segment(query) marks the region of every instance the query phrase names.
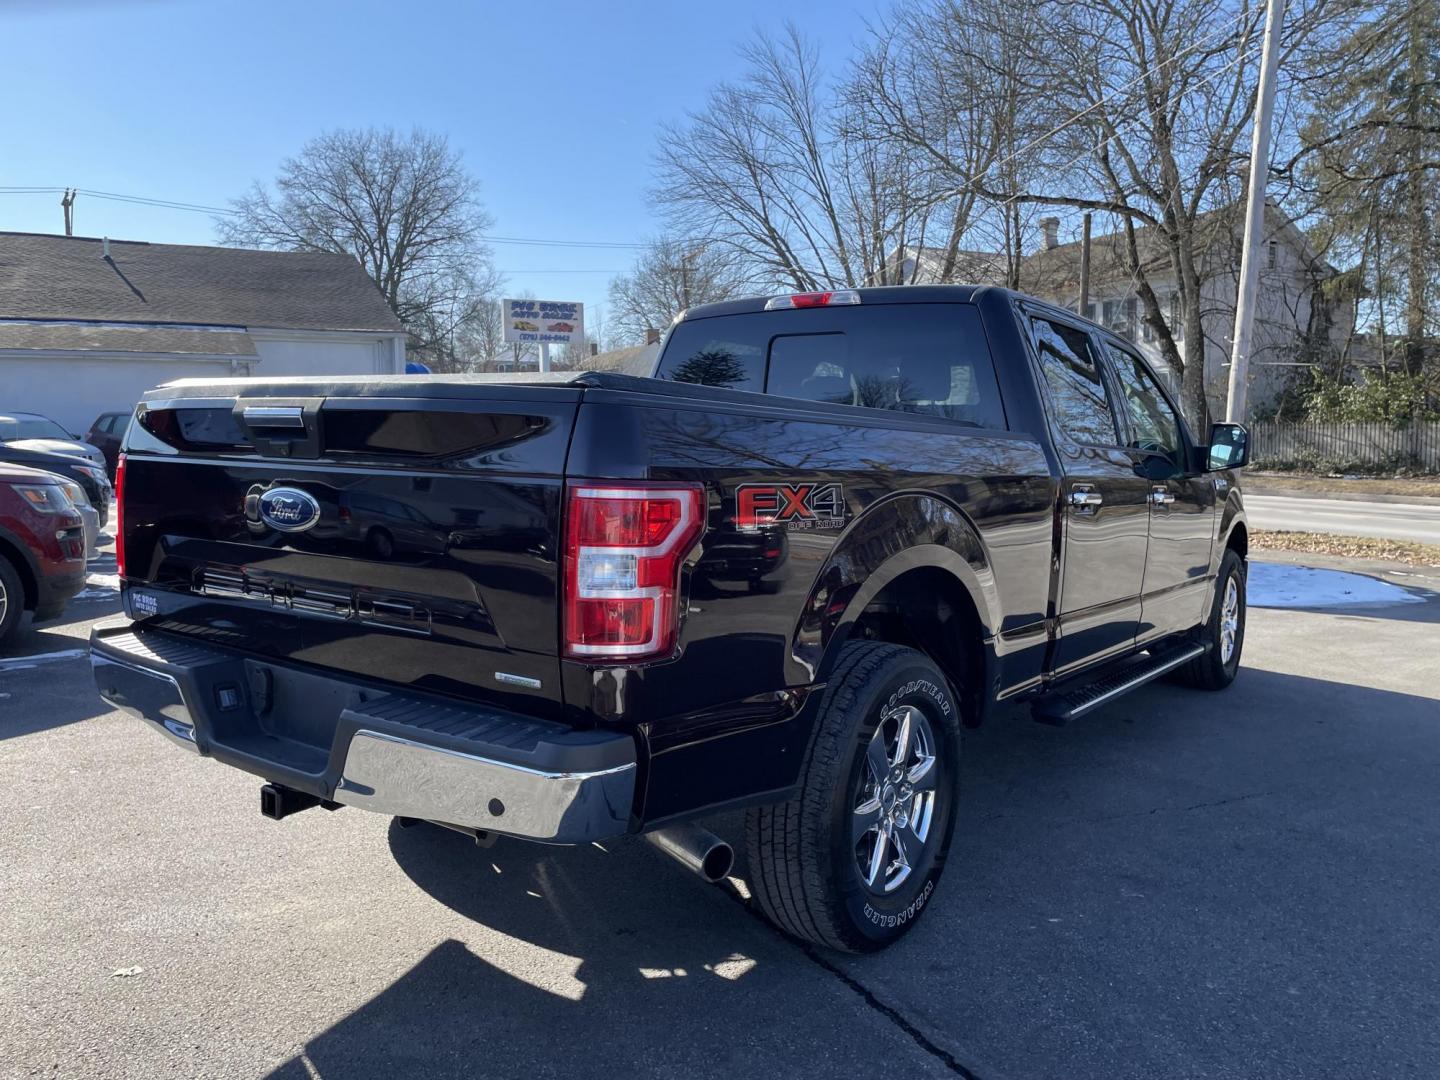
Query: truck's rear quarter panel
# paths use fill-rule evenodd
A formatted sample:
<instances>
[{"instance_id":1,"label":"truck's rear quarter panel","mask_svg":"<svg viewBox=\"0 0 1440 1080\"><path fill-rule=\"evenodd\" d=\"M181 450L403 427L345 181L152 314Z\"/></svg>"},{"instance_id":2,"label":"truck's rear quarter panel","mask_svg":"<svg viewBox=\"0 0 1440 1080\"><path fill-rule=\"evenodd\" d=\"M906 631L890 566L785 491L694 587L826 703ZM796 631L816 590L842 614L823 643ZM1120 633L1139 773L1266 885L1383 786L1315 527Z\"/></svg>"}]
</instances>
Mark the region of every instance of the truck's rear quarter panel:
<instances>
[{"instance_id":1,"label":"truck's rear quarter panel","mask_svg":"<svg viewBox=\"0 0 1440 1080\"><path fill-rule=\"evenodd\" d=\"M626 721L645 741L649 763L644 818L657 821L793 783L810 732L800 697L782 692L812 687L843 611L872 569L919 544L947 544L976 555L974 573L1001 616L991 632L1030 631L994 645L1016 669L1040 664L1051 575L1054 488L1044 451L1030 435L964 428L932 418L823 407L759 395L651 382L620 390L588 389L578 419L567 470L573 475L704 482L710 497L710 527L688 576L690 608L681 632L682 660L633 668L563 664L567 709ZM742 486L839 484L843 499L842 519L813 528L781 530L782 557L770 564L755 532L737 529L737 492ZM753 588L744 565L747 544L761 585Z\"/></svg>"}]
</instances>

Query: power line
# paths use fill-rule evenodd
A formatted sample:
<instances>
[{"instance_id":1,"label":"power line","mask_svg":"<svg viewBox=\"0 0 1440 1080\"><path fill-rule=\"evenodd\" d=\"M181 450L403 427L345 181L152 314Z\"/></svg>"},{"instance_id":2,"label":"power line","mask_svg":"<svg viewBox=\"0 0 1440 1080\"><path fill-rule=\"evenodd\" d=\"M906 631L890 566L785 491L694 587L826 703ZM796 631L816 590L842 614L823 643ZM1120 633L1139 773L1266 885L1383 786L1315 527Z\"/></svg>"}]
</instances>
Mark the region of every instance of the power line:
<instances>
[{"instance_id":1,"label":"power line","mask_svg":"<svg viewBox=\"0 0 1440 1080\"><path fill-rule=\"evenodd\" d=\"M623 250L639 250L649 246L642 243L606 241L573 241L554 238L544 238L483 235L479 238L487 243L577 249ZM78 194L95 198L166 209L172 209L211 214L239 214L240 210L167 199L77 188ZM0 186L0 194L63 194L66 189L59 187L31 186Z\"/></svg>"}]
</instances>

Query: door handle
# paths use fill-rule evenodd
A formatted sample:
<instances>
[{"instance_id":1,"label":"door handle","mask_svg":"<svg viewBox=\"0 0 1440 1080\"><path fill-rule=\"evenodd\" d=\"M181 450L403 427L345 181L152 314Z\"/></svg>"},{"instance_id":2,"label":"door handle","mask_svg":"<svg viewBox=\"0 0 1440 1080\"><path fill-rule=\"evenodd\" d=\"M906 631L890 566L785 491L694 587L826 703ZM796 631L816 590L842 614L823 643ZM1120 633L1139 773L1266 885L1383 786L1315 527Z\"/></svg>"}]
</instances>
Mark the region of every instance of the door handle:
<instances>
[{"instance_id":1,"label":"door handle","mask_svg":"<svg viewBox=\"0 0 1440 1080\"><path fill-rule=\"evenodd\" d=\"M1083 512L1088 510L1092 511L1102 505L1103 498L1100 492L1096 491L1088 485L1082 485L1074 487L1070 494L1070 502L1072 507Z\"/></svg>"},{"instance_id":2,"label":"door handle","mask_svg":"<svg viewBox=\"0 0 1440 1080\"><path fill-rule=\"evenodd\" d=\"M1156 487L1152 489L1150 499L1153 505L1160 506L1167 506L1175 502L1175 495L1162 487Z\"/></svg>"}]
</instances>

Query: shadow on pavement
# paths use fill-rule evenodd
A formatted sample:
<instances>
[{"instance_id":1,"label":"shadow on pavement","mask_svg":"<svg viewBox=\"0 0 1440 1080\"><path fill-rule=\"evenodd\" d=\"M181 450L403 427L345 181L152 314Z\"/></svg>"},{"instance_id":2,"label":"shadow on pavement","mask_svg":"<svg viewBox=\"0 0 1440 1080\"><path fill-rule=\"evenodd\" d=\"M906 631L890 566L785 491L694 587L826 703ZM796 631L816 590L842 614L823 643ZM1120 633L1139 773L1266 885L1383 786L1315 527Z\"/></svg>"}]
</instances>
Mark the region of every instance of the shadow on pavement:
<instances>
[{"instance_id":1,"label":"shadow on pavement","mask_svg":"<svg viewBox=\"0 0 1440 1080\"><path fill-rule=\"evenodd\" d=\"M1440 1030L1434 1022L1440 942L1434 915L1440 868L1432 854L1440 840L1440 704L1437 699L1332 681L1244 668L1232 689L1217 695L1154 684L1061 731L1015 716L968 735L957 833L941 892L924 923L873 966L841 962L928 1033L941 1032L1014 1077L1440 1075Z\"/></svg>"},{"instance_id":2,"label":"shadow on pavement","mask_svg":"<svg viewBox=\"0 0 1440 1080\"><path fill-rule=\"evenodd\" d=\"M487 850L458 834L428 825L404 829L392 824L389 836L393 857L418 887L461 916L535 948L504 951L534 969L504 971L455 938L440 944L378 996L308 1043L304 1053L271 1073L271 1080L447 1075L504 1076L746 1076L764 1062L766 1074L825 1075L841 1071L847 1061L877 1061L877 1050L923 1060L911 1042L863 1008L854 994L751 919L737 906L632 838L605 845L557 849L503 838ZM814 1009L837 1001L862 1022L814 1023ZM556 963L574 976L554 978Z\"/></svg>"},{"instance_id":3,"label":"shadow on pavement","mask_svg":"<svg viewBox=\"0 0 1440 1080\"><path fill-rule=\"evenodd\" d=\"M1340 1060L1375 1069L1399 1063L1385 1047L1406 1047L1435 1065L1431 974L1440 968L1440 944L1429 916L1440 872L1429 852L1440 822L1431 794L1440 747L1440 711L1434 699L1249 669L1226 695L1152 686L1061 732L1009 716L967 737L964 795L948 877L926 920L896 948L876 958L835 960L932 1038L1018 1076L1324 1073ZM391 827L392 856L419 888L484 932L496 932L575 963L572 983L495 965L457 939L440 944L383 993L316 1038L273 1078L425 1075L459 1068L480 1075L740 1075L863 1071L876 1061L875 1028L846 1017L854 995L833 999L800 953L633 839L597 847L555 849L503 840L487 851L444 829ZM1356 1023L1375 1035L1356 1043Z\"/></svg>"},{"instance_id":4,"label":"shadow on pavement","mask_svg":"<svg viewBox=\"0 0 1440 1080\"><path fill-rule=\"evenodd\" d=\"M81 657L25 668L0 666L0 741L74 724L108 714L113 710L97 694L92 683L88 662ZM70 650L78 647L72 638L66 644L55 645L55 649Z\"/></svg>"}]
</instances>

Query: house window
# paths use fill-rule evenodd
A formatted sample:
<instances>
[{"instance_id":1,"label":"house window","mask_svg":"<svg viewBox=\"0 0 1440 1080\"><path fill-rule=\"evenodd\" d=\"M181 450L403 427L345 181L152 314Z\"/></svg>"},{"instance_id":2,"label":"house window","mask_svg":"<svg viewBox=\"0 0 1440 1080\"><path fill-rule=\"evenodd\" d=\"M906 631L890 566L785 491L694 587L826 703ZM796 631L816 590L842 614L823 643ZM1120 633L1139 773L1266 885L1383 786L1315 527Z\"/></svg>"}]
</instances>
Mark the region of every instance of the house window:
<instances>
[{"instance_id":1,"label":"house window","mask_svg":"<svg viewBox=\"0 0 1440 1080\"><path fill-rule=\"evenodd\" d=\"M1272 270L1276 269L1278 260L1278 242L1271 240L1267 246L1267 269Z\"/></svg>"},{"instance_id":2,"label":"house window","mask_svg":"<svg viewBox=\"0 0 1440 1080\"><path fill-rule=\"evenodd\" d=\"M1167 321L1172 339L1178 343L1184 339L1184 329L1183 310L1180 293L1176 291L1170 293L1168 299L1168 316Z\"/></svg>"},{"instance_id":3,"label":"house window","mask_svg":"<svg viewBox=\"0 0 1440 1080\"><path fill-rule=\"evenodd\" d=\"M1137 299L1132 296L1122 299L1104 301L1102 307L1102 323L1108 330L1134 341L1137 309Z\"/></svg>"}]
</instances>

